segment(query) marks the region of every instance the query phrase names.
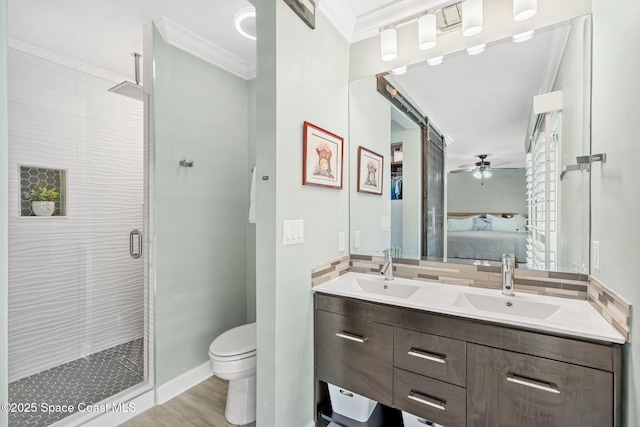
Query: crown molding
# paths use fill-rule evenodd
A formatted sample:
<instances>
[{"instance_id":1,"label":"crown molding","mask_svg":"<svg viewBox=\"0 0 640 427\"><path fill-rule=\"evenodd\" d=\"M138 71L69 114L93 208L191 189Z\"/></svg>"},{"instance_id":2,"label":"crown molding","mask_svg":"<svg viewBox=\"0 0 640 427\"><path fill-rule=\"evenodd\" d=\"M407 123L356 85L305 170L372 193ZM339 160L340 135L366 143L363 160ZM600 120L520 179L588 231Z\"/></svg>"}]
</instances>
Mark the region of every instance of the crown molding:
<instances>
[{"instance_id":1,"label":"crown molding","mask_svg":"<svg viewBox=\"0 0 640 427\"><path fill-rule=\"evenodd\" d=\"M256 75L256 63L255 59L245 61L222 48L212 43L165 17L153 20L155 25L165 42L175 47L193 55L207 62L246 80L253 79Z\"/></svg>"},{"instance_id":2,"label":"crown molding","mask_svg":"<svg viewBox=\"0 0 640 427\"><path fill-rule=\"evenodd\" d=\"M348 6L344 0L324 0L320 1L318 0L318 7L328 19L347 41L347 42L351 43L356 21L356 17L353 11Z\"/></svg>"}]
</instances>

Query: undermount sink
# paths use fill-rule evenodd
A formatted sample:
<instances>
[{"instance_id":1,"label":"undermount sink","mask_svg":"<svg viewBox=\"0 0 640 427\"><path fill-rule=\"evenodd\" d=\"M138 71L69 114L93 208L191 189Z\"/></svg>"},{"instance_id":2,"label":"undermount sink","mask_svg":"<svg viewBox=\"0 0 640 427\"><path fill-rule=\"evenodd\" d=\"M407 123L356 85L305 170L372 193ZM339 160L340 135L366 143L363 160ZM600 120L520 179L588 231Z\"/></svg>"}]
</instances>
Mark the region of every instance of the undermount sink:
<instances>
[{"instance_id":1,"label":"undermount sink","mask_svg":"<svg viewBox=\"0 0 640 427\"><path fill-rule=\"evenodd\" d=\"M399 298L407 298L412 295L418 290L418 286L406 285L398 283L394 283L393 281L387 281L379 280L381 281L372 280L356 279L358 284L364 292Z\"/></svg>"},{"instance_id":2,"label":"undermount sink","mask_svg":"<svg viewBox=\"0 0 640 427\"><path fill-rule=\"evenodd\" d=\"M465 293L461 293L454 302L454 306L463 307L472 307L478 310L511 315L536 319L546 319L556 312L560 307L559 305L530 301L524 300L520 300L516 297L492 296L477 294Z\"/></svg>"}]
</instances>

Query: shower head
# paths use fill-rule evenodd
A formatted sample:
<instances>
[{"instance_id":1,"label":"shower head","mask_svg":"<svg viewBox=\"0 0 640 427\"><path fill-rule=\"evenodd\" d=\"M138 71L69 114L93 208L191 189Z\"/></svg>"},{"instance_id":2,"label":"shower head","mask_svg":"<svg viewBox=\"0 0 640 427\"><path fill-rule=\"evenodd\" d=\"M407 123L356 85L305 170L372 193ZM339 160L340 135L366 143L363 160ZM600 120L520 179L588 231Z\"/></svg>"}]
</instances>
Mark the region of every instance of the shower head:
<instances>
[{"instance_id":1,"label":"shower head","mask_svg":"<svg viewBox=\"0 0 640 427\"><path fill-rule=\"evenodd\" d=\"M139 61L141 54L133 53L135 64L135 83L125 81L107 90L108 91L135 99L141 101L143 100L143 87L139 85Z\"/></svg>"},{"instance_id":2,"label":"shower head","mask_svg":"<svg viewBox=\"0 0 640 427\"><path fill-rule=\"evenodd\" d=\"M108 91L125 96L141 101L143 100L143 88L139 84L126 81L123 82L107 90Z\"/></svg>"}]
</instances>

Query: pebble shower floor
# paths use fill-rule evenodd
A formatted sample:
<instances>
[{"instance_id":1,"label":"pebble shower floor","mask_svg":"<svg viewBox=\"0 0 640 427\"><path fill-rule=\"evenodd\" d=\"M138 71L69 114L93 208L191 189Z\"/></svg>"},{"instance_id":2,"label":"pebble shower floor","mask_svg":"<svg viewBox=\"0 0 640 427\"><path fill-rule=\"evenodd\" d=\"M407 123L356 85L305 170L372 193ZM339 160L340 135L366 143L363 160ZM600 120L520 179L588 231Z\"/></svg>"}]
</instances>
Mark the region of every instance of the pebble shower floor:
<instances>
[{"instance_id":1,"label":"pebble shower floor","mask_svg":"<svg viewBox=\"0 0 640 427\"><path fill-rule=\"evenodd\" d=\"M85 358L78 359L9 384L9 404L30 405L37 410L33 412L9 412L9 427L44 427L55 423L77 411L78 404L89 405L97 403L130 387L143 381L143 338L108 349ZM41 411L42 405L73 405L75 412L51 411Z\"/></svg>"}]
</instances>

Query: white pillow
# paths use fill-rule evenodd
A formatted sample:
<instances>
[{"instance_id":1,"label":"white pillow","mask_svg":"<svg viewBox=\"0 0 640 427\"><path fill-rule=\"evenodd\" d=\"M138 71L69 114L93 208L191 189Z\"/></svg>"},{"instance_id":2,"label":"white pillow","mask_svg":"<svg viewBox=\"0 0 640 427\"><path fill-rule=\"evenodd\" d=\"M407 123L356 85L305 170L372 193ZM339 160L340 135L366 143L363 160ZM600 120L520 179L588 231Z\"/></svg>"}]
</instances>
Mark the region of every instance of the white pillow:
<instances>
[{"instance_id":1,"label":"white pillow","mask_svg":"<svg viewBox=\"0 0 640 427\"><path fill-rule=\"evenodd\" d=\"M473 222L475 217L468 217L470 218L458 219L452 218L448 219L448 231L471 231L473 227Z\"/></svg>"},{"instance_id":2,"label":"white pillow","mask_svg":"<svg viewBox=\"0 0 640 427\"><path fill-rule=\"evenodd\" d=\"M523 217L504 218L493 216L492 219L492 230L502 232L525 232L525 221Z\"/></svg>"}]
</instances>

